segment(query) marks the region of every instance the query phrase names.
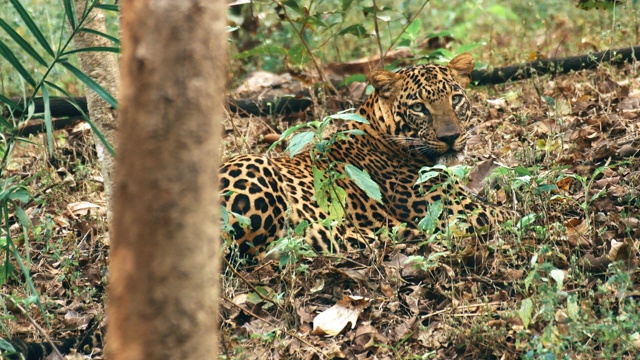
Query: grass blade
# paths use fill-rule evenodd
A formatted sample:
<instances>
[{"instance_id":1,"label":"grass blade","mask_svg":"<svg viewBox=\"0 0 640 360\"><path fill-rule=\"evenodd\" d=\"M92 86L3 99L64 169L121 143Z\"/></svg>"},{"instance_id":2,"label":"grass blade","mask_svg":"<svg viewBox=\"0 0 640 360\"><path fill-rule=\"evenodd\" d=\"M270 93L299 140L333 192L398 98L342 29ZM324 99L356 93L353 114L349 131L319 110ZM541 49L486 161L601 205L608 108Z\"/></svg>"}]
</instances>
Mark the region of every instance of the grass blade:
<instances>
[{"instance_id":1,"label":"grass blade","mask_svg":"<svg viewBox=\"0 0 640 360\"><path fill-rule=\"evenodd\" d=\"M109 104L116 109L118 108L118 104L116 99L107 91L101 86L92 79L85 74L79 69L69 63L65 61L60 62L64 67L70 71L90 89L96 93Z\"/></svg>"},{"instance_id":2,"label":"grass blade","mask_svg":"<svg viewBox=\"0 0 640 360\"><path fill-rule=\"evenodd\" d=\"M6 33L26 52L38 62L47 68L47 64L43 58L37 53L33 47L8 24L0 17L0 27L5 30Z\"/></svg>"},{"instance_id":3,"label":"grass blade","mask_svg":"<svg viewBox=\"0 0 640 360\"><path fill-rule=\"evenodd\" d=\"M42 86L42 94L44 105L44 119L47 139L50 157L53 155L53 141L52 132L53 130L51 114L49 92L46 86Z\"/></svg>"},{"instance_id":4,"label":"grass blade","mask_svg":"<svg viewBox=\"0 0 640 360\"><path fill-rule=\"evenodd\" d=\"M115 158L116 156L115 150L113 148L100 131L90 119L86 112L85 114L78 104L74 101L72 96L64 89L52 83L45 81L47 85L59 91L63 94L68 97L67 101L75 107L82 115L84 119L90 126L92 130L102 143L110 154Z\"/></svg>"},{"instance_id":5,"label":"grass blade","mask_svg":"<svg viewBox=\"0 0 640 360\"><path fill-rule=\"evenodd\" d=\"M55 56L53 51L40 30L24 8L21 4L19 0L10 0L10 1L27 27L47 53L48 53L53 57Z\"/></svg>"},{"instance_id":6,"label":"grass blade","mask_svg":"<svg viewBox=\"0 0 640 360\"><path fill-rule=\"evenodd\" d=\"M36 87L36 83L29 73L22 65L12 52L4 43L5 42L0 41L0 55L6 59L18 72L30 86Z\"/></svg>"}]
</instances>

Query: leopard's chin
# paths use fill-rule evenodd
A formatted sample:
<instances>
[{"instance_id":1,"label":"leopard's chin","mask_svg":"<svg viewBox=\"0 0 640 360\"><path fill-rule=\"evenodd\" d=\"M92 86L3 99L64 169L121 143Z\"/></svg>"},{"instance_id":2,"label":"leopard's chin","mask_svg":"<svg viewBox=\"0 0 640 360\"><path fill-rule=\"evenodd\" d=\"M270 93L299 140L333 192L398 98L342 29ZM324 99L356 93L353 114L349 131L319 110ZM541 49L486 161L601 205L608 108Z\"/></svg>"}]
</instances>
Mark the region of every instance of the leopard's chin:
<instances>
[{"instance_id":1,"label":"leopard's chin","mask_svg":"<svg viewBox=\"0 0 640 360\"><path fill-rule=\"evenodd\" d=\"M450 150L442 154L434 161L438 164L448 166L454 166L462 163L464 159L464 151L456 151Z\"/></svg>"}]
</instances>

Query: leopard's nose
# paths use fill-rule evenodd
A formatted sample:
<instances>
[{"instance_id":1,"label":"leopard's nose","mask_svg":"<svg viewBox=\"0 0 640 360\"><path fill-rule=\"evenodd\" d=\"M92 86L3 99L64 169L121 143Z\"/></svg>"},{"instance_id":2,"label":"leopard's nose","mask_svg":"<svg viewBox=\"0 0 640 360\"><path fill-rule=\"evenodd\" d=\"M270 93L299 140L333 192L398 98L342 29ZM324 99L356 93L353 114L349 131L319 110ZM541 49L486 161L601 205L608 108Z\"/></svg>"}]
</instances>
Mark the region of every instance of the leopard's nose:
<instances>
[{"instance_id":1,"label":"leopard's nose","mask_svg":"<svg viewBox=\"0 0 640 360\"><path fill-rule=\"evenodd\" d=\"M453 145L458 138L460 137L460 133L456 133L458 132L450 134L439 136L438 139L439 140L449 145L449 146L453 146Z\"/></svg>"}]
</instances>

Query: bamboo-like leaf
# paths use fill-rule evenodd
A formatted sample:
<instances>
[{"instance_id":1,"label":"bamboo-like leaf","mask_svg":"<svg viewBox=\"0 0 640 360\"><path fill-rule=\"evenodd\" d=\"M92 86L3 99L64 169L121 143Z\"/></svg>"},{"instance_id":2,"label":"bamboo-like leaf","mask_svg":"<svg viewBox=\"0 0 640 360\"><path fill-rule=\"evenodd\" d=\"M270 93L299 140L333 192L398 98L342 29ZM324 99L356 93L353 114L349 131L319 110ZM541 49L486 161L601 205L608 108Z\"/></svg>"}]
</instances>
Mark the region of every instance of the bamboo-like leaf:
<instances>
[{"instance_id":1,"label":"bamboo-like leaf","mask_svg":"<svg viewBox=\"0 0 640 360\"><path fill-rule=\"evenodd\" d=\"M75 53L88 52L105 52L120 53L120 48L118 47L88 47L86 48L69 50L61 54L61 56L67 56Z\"/></svg>"},{"instance_id":2,"label":"bamboo-like leaf","mask_svg":"<svg viewBox=\"0 0 640 360\"><path fill-rule=\"evenodd\" d=\"M103 37L111 41L115 44L120 45L120 40L117 38L111 35L92 29L88 28L81 28L79 31L92 34Z\"/></svg>"},{"instance_id":3,"label":"bamboo-like leaf","mask_svg":"<svg viewBox=\"0 0 640 360\"><path fill-rule=\"evenodd\" d=\"M103 10L117 12L119 11L119 6L116 4L99 4L95 6L95 7Z\"/></svg>"},{"instance_id":4,"label":"bamboo-like leaf","mask_svg":"<svg viewBox=\"0 0 640 360\"><path fill-rule=\"evenodd\" d=\"M75 10L73 6L73 4L71 0L65 0L63 1L65 12L65 14L67 18L67 20L73 30L77 27L77 21L75 17Z\"/></svg>"},{"instance_id":5,"label":"bamboo-like leaf","mask_svg":"<svg viewBox=\"0 0 640 360\"><path fill-rule=\"evenodd\" d=\"M23 111L23 107L11 99L7 97L2 94L0 94L0 101L8 105L10 108L15 109L21 111Z\"/></svg>"},{"instance_id":6,"label":"bamboo-like leaf","mask_svg":"<svg viewBox=\"0 0 640 360\"><path fill-rule=\"evenodd\" d=\"M27 82L30 85L34 87L36 86L36 83L29 73L22 65L12 52L4 43L5 42L0 41L0 55L6 59Z\"/></svg>"},{"instance_id":7,"label":"bamboo-like leaf","mask_svg":"<svg viewBox=\"0 0 640 360\"><path fill-rule=\"evenodd\" d=\"M113 107L117 109L118 105L117 100L107 91L101 86L92 79L85 74L79 69L69 63L65 61L60 62L64 67L70 71L91 90L93 91Z\"/></svg>"},{"instance_id":8,"label":"bamboo-like leaf","mask_svg":"<svg viewBox=\"0 0 640 360\"><path fill-rule=\"evenodd\" d=\"M48 53L53 57L54 53L51 47L48 43L40 30L37 26L24 8L21 4L19 0L10 0L10 1L18 13L21 18L25 23L26 26L43 48Z\"/></svg>"},{"instance_id":9,"label":"bamboo-like leaf","mask_svg":"<svg viewBox=\"0 0 640 360\"><path fill-rule=\"evenodd\" d=\"M49 153L51 156L53 153L53 139L52 132L53 130L51 114L49 92L46 86L42 86L42 94L44 106L44 119L47 138Z\"/></svg>"},{"instance_id":10,"label":"bamboo-like leaf","mask_svg":"<svg viewBox=\"0 0 640 360\"><path fill-rule=\"evenodd\" d=\"M82 115L84 119L89 125L94 133L99 139L105 147L110 154L115 158L116 156L115 150L113 148L95 125L76 102L74 101L72 96L64 89L50 82L46 81L45 80L45 84L59 91L63 94L68 97L67 101L75 107Z\"/></svg>"},{"instance_id":11,"label":"bamboo-like leaf","mask_svg":"<svg viewBox=\"0 0 640 360\"><path fill-rule=\"evenodd\" d=\"M5 30L6 33L26 52L38 62L43 66L47 67L48 65L42 57L37 53L33 47L8 24L0 17L0 27Z\"/></svg>"}]
</instances>

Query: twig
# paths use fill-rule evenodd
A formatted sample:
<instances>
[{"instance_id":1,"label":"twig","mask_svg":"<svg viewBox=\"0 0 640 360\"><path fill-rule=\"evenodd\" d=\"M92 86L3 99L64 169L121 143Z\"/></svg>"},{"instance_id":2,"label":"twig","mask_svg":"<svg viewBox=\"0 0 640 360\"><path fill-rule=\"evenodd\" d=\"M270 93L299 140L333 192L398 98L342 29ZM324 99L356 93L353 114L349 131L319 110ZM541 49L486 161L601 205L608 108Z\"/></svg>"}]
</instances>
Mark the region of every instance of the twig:
<instances>
[{"instance_id":1,"label":"twig","mask_svg":"<svg viewBox=\"0 0 640 360\"><path fill-rule=\"evenodd\" d=\"M394 40L387 50L384 54L386 56L387 53L392 49L395 44L410 25L417 17L422 11L426 5L429 1L430 0L425 0L425 1L420 8L408 22L399 34Z\"/></svg>"},{"instance_id":2,"label":"twig","mask_svg":"<svg viewBox=\"0 0 640 360\"><path fill-rule=\"evenodd\" d=\"M251 289L253 291L263 300L273 304L274 305L279 309L277 310L284 312L284 310L279 304L268 298L264 296L258 291L256 287L255 287L232 266L226 258L223 258L227 266L234 274L236 276L241 279L244 283L248 285Z\"/></svg>"},{"instance_id":3,"label":"twig","mask_svg":"<svg viewBox=\"0 0 640 360\"><path fill-rule=\"evenodd\" d=\"M380 60L380 68L384 68L384 57L387 53L383 53L378 24L377 12L378 8L375 0L373 0L373 11L374 25L377 42L379 48Z\"/></svg>"},{"instance_id":4,"label":"twig","mask_svg":"<svg viewBox=\"0 0 640 360\"><path fill-rule=\"evenodd\" d=\"M480 303L460 306L452 307L448 307L444 309L428 314L422 317L421 320L424 320L434 316L449 312L456 310L466 309L474 307L478 307L494 305L500 305L504 303L506 303L502 301L494 301L496 302L484 303ZM459 314L451 314L454 316L462 316Z\"/></svg>"},{"instance_id":5,"label":"twig","mask_svg":"<svg viewBox=\"0 0 640 360\"><path fill-rule=\"evenodd\" d=\"M226 296L222 298L232 305L236 307L242 311L264 322L270 326L275 327L279 327L270 321L235 303L226 297ZM308 346L317 353L324 357L328 357L323 351L307 341L292 331L285 330L285 333L295 338Z\"/></svg>"},{"instance_id":6,"label":"twig","mask_svg":"<svg viewBox=\"0 0 640 360\"><path fill-rule=\"evenodd\" d=\"M52 347L52 349L60 359L65 359L61 353L53 341L48 334L46 330L39 325L28 313L20 304L16 303L11 299L5 295L1 295L7 299L12 302L15 307L20 310L21 314L38 330L45 339Z\"/></svg>"},{"instance_id":7,"label":"twig","mask_svg":"<svg viewBox=\"0 0 640 360\"><path fill-rule=\"evenodd\" d=\"M337 94L338 92L331 82L327 79L322 69L313 53L311 49L306 41L303 36L302 31L304 31L304 27L298 30L289 16L285 6L280 0L273 0L277 5L281 7L286 20L292 26L306 50L314 66L324 85L327 86L332 93Z\"/></svg>"}]
</instances>

